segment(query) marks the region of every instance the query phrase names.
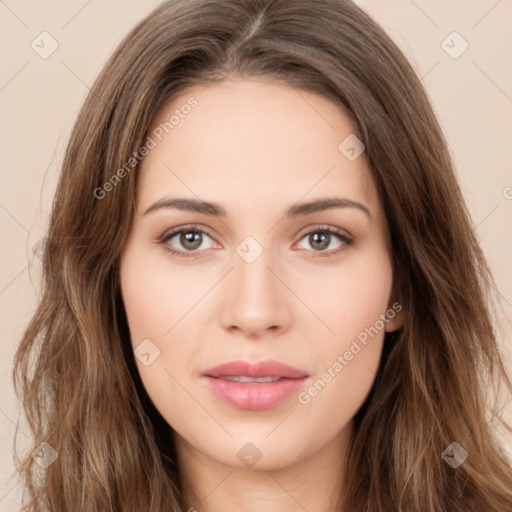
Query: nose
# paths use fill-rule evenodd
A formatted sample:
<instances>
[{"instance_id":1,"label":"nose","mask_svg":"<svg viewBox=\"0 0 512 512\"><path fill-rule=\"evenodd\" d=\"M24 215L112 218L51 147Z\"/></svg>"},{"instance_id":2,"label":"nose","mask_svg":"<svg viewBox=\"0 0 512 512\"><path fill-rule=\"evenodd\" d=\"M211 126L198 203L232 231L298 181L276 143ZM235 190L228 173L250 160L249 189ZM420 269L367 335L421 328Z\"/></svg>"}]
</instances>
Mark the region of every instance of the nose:
<instances>
[{"instance_id":1,"label":"nose","mask_svg":"<svg viewBox=\"0 0 512 512\"><path fill-rule=\"evenodd\" d=\"M223 301L220 319L223 328L229 331L242 333L247 337L260 339L270 336L276 336L288 330L291 323L292 315L289 302L291 293L283 283L270 258L270 251L264 250L256 260L249 263L235 253L233 260L235 268L230 272L223 291Z\"/></svg>"}]
</instances>

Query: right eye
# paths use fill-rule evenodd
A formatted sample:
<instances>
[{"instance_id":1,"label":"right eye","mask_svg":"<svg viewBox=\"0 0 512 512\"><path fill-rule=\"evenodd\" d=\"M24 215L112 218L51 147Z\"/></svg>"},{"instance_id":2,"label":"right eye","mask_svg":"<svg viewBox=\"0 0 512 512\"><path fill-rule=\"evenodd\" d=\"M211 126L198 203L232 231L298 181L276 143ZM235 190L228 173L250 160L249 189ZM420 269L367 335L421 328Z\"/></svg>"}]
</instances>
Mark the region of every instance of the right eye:
<instances>
[{"instance_id":1,"label":"right eye","mask_svg":"<svg viewBox=\"0 0 512 512\"><path fill-rule=\"evenodd\" d=\"M213 247L202 247L204 240L204 236L211 238L205 231L195 226L187 226L174 229L166 233L159 239L159 243L164 245L165 249L171 253L179 257L194 257L201 251ZM173 244L180 244L183 248L176 250L170 243L173 239L177 239Z\"/></svg>"}]
</instances>

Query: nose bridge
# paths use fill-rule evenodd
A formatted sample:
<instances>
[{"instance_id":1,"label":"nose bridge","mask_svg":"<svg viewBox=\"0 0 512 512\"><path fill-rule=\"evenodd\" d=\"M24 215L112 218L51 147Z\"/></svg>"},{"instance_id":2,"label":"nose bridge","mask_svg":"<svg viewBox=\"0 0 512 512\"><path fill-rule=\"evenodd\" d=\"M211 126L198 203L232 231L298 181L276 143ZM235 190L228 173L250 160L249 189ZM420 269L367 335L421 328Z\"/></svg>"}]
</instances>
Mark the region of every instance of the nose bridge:
<instances>
[{"instance_id":1,"label":"nose bridge","mask_svg":"<svg viewBox=\"0 0 512 512\"><path fill-rule=\"evenodd\" d=\"M235 291L239 301L252 303L252 307L256 307L260 310L264 305L270 306L273 301L276 297L275 282L275 278L270 271L268 267L272 268L272 251L270 247L265 247L252 236L248 236L236 247L236 258L234 259L235 271Z\"/></svg>"},{"instance_id":2,"label":"nose bridge","mask_svg":"<svg viewBox=\"0 0 512 512\"><path fill-rule=\"evenodd\" d=\"M236 326L242 330L255 331L282 326L288 318L285 314L287 308L283 291L279 289L282 285L270 269L274 267L271 248L266 248L252 236L248 236L236 247L233 262L234 269L231 275L228 295L224 303L224 308L221 318L224 326L230 328Z\"/></svg>"}]
</instances>

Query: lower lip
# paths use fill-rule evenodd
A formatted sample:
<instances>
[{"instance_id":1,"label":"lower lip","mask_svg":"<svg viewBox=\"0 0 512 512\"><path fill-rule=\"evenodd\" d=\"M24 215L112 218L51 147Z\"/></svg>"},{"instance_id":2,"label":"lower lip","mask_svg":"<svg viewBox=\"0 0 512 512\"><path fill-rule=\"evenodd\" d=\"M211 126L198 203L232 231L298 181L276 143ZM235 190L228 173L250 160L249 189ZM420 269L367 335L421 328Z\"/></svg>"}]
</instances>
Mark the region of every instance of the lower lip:
<instances>
[{"instance_id":1,"label":"lower lip","mask_svg":"<svg viewBox=\"0 0 512 512\"><path fill-rule=\"evenodd\" d=\"M259 383L241 383L207 376L206 379L209 387L213 393L235 407L243 409L259 410L271 408L277 405L293 394L299 391L306 379L306 377L298 379L283 379L275 382Z\"/></svg>"}]
</instances>

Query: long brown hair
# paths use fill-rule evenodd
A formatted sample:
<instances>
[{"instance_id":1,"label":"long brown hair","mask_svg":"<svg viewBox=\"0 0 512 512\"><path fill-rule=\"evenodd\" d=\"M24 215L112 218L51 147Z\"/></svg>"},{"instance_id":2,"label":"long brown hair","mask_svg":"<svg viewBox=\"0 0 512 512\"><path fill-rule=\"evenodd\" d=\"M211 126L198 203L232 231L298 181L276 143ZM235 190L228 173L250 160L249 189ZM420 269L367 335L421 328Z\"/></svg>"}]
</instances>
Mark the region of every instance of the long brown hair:
<instances>
[{"instance_id":1,"label":"long brown hair","mask_svg":"<svg viewBox=\"0 0 512 512\"><path fill-rule=\"evenodd\" d=\"M119 255L133 219L138 165L125 166L147 141L149 128L160 106L191 85L206 85L234 77L264 77L327 97L343 107L360 133L389 225L397 287L406 316L403 330L386 335L380 367L370 394L356 416L347 475L338 509L365 512L453 511L502 512L512 510L512 468L489 423L489 413L499 417L497 401L489 410L489 392L503 382L512 390L500 355L494 320L494 284L458 186L447 145L423 87L408 61L380 26L349 0L171 0L157 7L125 37L100 73L78 116L68 144L51 213L43 264L43 287L41 301L22 338L14 360L13 379L33 436L33 449L44 450L45 468L28 454L17 467L30 497L24 510L156 512L184 510L179 470L168 425L151 404L136 370L118 280ZM459 467L453 469L441 456L456 441L469 455ZM122 180L111 179L123 167Z\"/></svg>"}]
</instances>

